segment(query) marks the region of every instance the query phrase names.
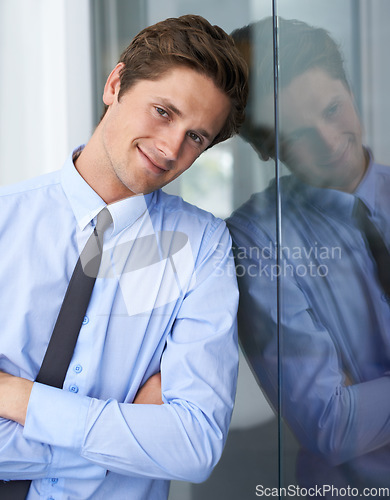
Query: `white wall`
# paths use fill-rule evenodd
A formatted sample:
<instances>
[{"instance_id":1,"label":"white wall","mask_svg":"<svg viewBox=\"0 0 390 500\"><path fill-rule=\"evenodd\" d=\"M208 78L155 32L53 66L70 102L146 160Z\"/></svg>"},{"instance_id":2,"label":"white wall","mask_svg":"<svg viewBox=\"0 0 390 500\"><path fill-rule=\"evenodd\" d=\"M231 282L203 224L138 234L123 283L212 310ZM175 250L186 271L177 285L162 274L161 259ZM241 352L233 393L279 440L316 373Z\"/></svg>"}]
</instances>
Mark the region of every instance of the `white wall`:
<instances>
[{"instance_id":1,"label":"white wall","mask_svg":"<svg viewBox=\"0 0 390 500\"><path fill-rule=\"evenodd\" d=\"M0 93L0 183L6 184L59 168L73 146L88 139L92 126L90 17L88 0L0 0L0 66L1 70Z\"/></svg>"}]
</instances>

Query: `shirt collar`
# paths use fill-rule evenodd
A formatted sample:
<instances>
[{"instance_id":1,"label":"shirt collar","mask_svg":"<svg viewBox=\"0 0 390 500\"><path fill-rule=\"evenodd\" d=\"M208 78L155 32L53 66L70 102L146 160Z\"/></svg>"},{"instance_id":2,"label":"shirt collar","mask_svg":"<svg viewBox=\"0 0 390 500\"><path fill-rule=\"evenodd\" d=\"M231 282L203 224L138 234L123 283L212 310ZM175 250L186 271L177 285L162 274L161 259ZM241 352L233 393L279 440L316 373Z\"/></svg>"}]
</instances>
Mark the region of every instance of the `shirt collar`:
<instances>
[{"instance_id":1,"label":"shirt collar","mask_svg":"<svg viewBox=\"0 0 390 500\"><path fill-rule=\"evenodd\" d=\"M129 197L107 206L112 216L114 224L112 235L113 236L117 234L125 228L133 225L148 209L149 211L151 206L155 201L154 192L144 195L137 195Z\"/></svg>"},{"instance_id":2,"label":"shirt collar","mask_svg":"<svg viewBox=\"0 0 390 500\"><path fill-rule=\"evenodd\" d=\"M97 215L106 205L104 201L89 185L78 172L73 163L73 155L84 146L80 146L69 155L61 171L61 182L66 196L70 204L80 230L83 230ZM154 199L154 192L149 194L132 196L107 206L112 216L114 225L111 235L117 234L125 228L131 225L149 209Z\"/></svg>"}]
</instances>

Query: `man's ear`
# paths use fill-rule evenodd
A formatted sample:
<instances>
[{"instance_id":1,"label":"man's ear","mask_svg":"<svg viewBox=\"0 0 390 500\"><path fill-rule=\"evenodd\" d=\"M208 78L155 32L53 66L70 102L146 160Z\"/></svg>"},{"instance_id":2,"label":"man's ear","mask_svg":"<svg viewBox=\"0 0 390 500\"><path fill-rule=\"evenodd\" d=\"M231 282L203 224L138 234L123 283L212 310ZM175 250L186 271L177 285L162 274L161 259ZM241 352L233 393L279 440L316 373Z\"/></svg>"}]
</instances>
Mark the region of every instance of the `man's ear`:
<instances>
[{"instance_id":1,"label":"man's ear","mask_svg":"<svg viewBox=\"0 0 390 500\"><path fill-rule=\"evenodd\" d=\"M103 102L109 107L117 98L120 88L120 73L123 67L124 67L124 63L118 63L112 71L108 77L104 88L103 95Z\"/></svg>"}]
</instances>

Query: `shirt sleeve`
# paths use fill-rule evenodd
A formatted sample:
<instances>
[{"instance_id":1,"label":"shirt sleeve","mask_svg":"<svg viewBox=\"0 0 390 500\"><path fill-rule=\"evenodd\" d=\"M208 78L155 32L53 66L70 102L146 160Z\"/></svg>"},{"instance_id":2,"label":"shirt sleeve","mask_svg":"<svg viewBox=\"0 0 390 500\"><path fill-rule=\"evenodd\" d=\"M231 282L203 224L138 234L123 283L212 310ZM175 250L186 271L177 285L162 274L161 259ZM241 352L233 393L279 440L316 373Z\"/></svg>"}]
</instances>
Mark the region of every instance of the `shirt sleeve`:
<instances>
[{"instance_id":1,"label":"shirt sleeve","mask_svg":"<svg viewBox=\"0 0 390 500\"><path fill-rule=\"evenodd\" d=\"M196 262L196 274L178 312L161 361L163 405L142 405L121 403L115 400L98 400L35 383L31 394L24 431L25 439L71 450L94 463L117 473L140 477L184 480L197 482L205 480L220 457L225 442L234 402L238 367L238 353L236 319L238 300L238 291L231 249L231 239L224 223L220 220L205 244Z\"/></svg>"},{"instance_id":2,"label":"shirt sleeve","mask_svg":"<svg viewBox=\"0 0 390 500\"><path fill-rule=\"evenodd\" d=\"M94 464L77 454L73 450L57 449L51 446L26 439L23 435L23 427L15 422L0 418L0 480L35 479L41 479L55 477L71 478L76 477L83 479L100 479L105 476L106 470L101 467Z\"/></svg>"},{"instance_id":3,"label":"shirt sleeve","mask_svg":"<svg viewBox=\"0 0 390 500\"><path fill-rule=\"evenodd\" d=\"M344 370L342 356L332 338L332 334L320 321L310 305L310 298L291 273L285 272L276 266L275 249L269 242L275 240L253 227L248 228L233 219L229 224L234 240L240 292L239 323L240 341L259 382L275 409L281 400L281 412L303 447L325 457L331 464L336 465L360 456L390 443L390 400L382 396L390 390L390 378L385 374L381 377L367 382L351 384ZM278 315L277 278L280 273L280 311ZM278 394L278 384L279 380L282 394Z\"/></svg>"}]
</instances>

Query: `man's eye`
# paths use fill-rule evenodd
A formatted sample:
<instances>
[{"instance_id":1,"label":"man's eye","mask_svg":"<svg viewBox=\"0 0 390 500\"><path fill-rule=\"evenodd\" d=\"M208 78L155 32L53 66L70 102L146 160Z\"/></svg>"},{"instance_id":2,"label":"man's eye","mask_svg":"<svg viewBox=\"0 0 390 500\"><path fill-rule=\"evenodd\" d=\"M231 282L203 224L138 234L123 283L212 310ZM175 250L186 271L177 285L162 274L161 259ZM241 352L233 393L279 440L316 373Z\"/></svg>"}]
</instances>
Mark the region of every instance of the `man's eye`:
<instances>
[{"instance_id":1,"label":"man's eye","mask_svg":"<svg viewBox=\"0 0 390 500\"><path fill-rule=\"evenodd\" d=\"M202 139L196 134L192 132L189 132L188 135L191 139L198 143L202 143Z\"/></svg>"},{"instance_id":2,"label":"man's eye","mask_svg":"<svg viewBox=\"0 0 390 500\"><path fill-rule=\"evenodd\" d=\"M329 118L333 116L338 112L339 108L339 103L334 103L327 108L325 113L328 118L329 116Z\"/></svg>"},{"instance_id":3,"label":"man's eye","mask_svg":"<svg viewBox=\"0 0 390 500\"><path fill-rule=\"evenodd\" d=\"M168 115L168 114L164 109L159 107L155 107L156 110L158 114L164 117L167 117Z\"/></svg>"}]
</instances>

